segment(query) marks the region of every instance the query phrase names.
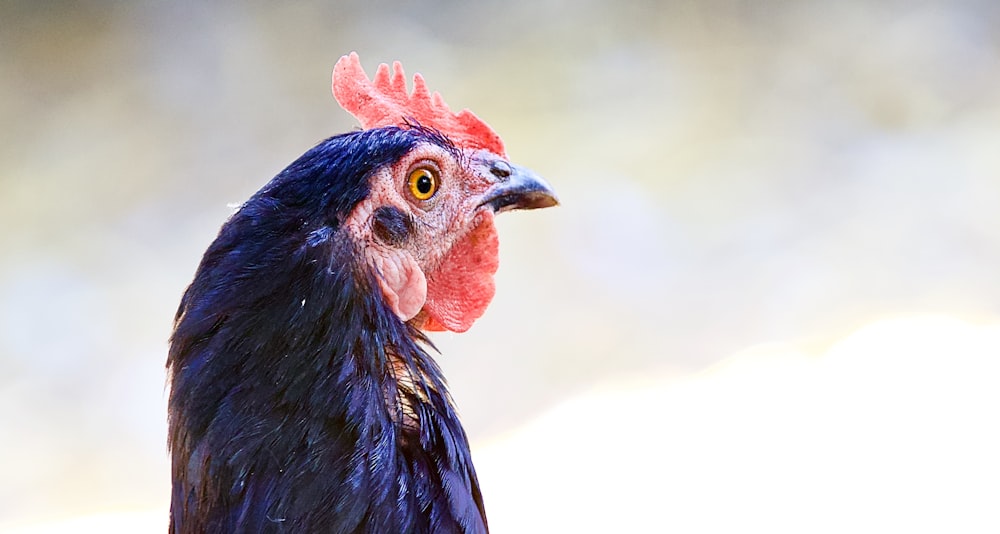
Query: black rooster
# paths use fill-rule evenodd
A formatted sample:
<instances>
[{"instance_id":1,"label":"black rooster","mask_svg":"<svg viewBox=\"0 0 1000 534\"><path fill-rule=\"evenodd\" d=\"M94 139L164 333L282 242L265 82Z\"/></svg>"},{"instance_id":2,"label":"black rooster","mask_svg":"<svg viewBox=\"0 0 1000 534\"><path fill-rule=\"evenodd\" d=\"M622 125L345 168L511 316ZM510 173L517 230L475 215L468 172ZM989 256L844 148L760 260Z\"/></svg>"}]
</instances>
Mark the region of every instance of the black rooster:
<instances>
[{"instance_id":1,"label":"black rooster","mask_svg":"<svg viewBox=\"0 0 1000 534\"><path fill-rule=\"evenodd\" d=\"M370 82L355 53L340 59L334 71L334 94L343 107L358 117L365 129L329 138L304 154L255 194L227 221L205 255L178 309L167 362L170 378L169 429L173 482L170 531L176 533L281 532L487 532L484 508L467 440L438 367L428 353L425 330L465 331L482 314L493 295L498 245L492 216L499 211L548 207L558 203L548 185L530 172L508 162L498 135L468 111L452 115L438 94L429 95L419 74L409 95L399 63L392 78L384 64Z\"/></svg>"}]
</instances>

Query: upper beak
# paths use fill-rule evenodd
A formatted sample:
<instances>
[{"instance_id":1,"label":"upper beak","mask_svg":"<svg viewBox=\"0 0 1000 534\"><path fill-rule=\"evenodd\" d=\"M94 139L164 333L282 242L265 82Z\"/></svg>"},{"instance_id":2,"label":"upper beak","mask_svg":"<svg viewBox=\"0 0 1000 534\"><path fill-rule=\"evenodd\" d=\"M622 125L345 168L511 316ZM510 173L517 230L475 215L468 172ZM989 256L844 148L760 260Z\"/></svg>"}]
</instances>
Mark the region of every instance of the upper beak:
<instances>
[{"instance_id":1,"label":"upper beak","mask_svg":"<svg viewBox=\"0 0 1000 534\"><path fill-rule=\"evenodd\" d=\"M490 172L499 179L497 183L486 192L480 205L490 205L496 213L520 209L533 209L544 208L558 205L558 200L554 192L547 182L530 170L498 159L491 165Z\"/></svg>"}]
</instances>

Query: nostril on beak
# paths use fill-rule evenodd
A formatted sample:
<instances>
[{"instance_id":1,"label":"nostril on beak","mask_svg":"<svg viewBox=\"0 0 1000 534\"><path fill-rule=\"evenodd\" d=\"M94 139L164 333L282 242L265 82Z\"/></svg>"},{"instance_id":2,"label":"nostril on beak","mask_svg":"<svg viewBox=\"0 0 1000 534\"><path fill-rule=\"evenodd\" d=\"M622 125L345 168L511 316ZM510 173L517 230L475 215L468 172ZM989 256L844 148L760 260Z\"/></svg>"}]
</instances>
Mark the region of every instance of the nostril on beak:
<instances>
[{"instance_id":1,"label":"nostril on beak","mask_svg":"<svg viewBox=\"0 0 1000 534\"><path fill-rule=\"evenodd\" d=\"M518 209L538 209L558 205L558 201L550 186L542 179L528 169L505 162L490 163L489 171L500 180L481 196L480 206L489 205L497 213Z\"/></svg>"},{"instance_id":2,"label":"nostril on beak","mask_svg":"<svg viewBox=\"0 0 1000 534\"><path fill-rule=\"evenodd\" d=\"M500 179L507 178L512 174L512 169L509 164L501 160L494 160L491 164L490 171L493 175Z\"/></svg>"}]
</instances>

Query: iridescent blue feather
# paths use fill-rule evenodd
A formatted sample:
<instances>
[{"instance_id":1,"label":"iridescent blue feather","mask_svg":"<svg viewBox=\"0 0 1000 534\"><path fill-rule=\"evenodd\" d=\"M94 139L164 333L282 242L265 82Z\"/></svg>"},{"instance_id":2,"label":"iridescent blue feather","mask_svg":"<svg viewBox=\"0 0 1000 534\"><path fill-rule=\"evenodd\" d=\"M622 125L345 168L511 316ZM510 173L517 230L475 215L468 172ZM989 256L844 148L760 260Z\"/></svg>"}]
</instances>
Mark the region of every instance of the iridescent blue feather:
<instances>
[{"instance_id":1,"label":"iridescent blue feather","mask_svg":"<svg viewBox=\"0 0 1000 534\"><path fill-rule=\"evenodd\" d=\"M487 532L486 519L467 441L438 368L426 350L430 345L421 332L397 318L384 301L374 276L341 226L353 207L368 195L370 176L422 142L447 143L439 136L415 126L358 131L330 138L303 155L258 192L227 221L205 255L177 313L168 360L171 388L169 403L173 484L170 531L176 534L212 532ZM406 384L389 358L405 363Z\"/></svg>"}]
</instances>

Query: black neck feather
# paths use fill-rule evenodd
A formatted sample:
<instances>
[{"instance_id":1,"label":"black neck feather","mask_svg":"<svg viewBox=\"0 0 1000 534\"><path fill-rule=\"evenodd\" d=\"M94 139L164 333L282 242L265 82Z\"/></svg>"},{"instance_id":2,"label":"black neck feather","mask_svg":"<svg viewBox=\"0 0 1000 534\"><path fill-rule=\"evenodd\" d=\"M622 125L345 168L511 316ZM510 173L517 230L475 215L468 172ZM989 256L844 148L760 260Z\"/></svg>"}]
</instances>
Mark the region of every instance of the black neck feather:
<instances>
[{"instance_id":1,"label":"black neck feather","mask_svg":"<svg viewBox=\"0 0 1000 534\"><path fill-rule=\"evenodd\" d=\"M168 360L170 379L170 445L173 462L171 532L486 532L485 515L466 440L439 369L424 348L430 345L419 331L397 318L383 300L374 275L339 224L368 191L367 181L378 167L394 160L424 139L419 130L388 128L334 137L304 155L256 195L227 222L205 256L179 307Z\"/></svg>"}]
</instances>

